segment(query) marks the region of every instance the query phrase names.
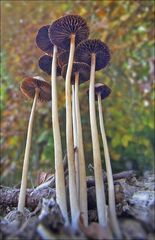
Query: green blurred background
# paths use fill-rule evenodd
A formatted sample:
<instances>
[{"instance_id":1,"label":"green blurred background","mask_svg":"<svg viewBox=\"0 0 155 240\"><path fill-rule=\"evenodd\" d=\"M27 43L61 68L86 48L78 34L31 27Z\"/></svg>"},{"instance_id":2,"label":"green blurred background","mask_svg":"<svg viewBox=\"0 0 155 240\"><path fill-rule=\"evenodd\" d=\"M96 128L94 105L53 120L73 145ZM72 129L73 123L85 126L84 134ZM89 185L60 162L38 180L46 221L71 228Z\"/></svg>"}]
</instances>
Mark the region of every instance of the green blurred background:
<instances>
[{"instance_id":1,"label":"green blurred background","mask_svg":"<svg viewBox=\"0 0 155 240\"><path fill-rule=\"evenodd\" d=\"M128 1L109 0L107 1L68 1L1 1L2 13L2 17L1 66L1 178L1 183L6 185L17 186L20 182L26 137L27 127L32 101L25 98L20 91L19 87L23 78L27 76L33 76L40 75L50 82L50 77L41 71L38 66L38 59L43 53L36 47L35 40L36 33L40 27L51 23L59 17L68 14L78 14L85 18L90 28L90 38L98 38L105 42L109 45L112 55L111 63L103 70L96 73L96 81L107 83L112 89L112 93L110 97L103 102L103 107L105 123L113 169L114 172L131 169L136 169L142 171L153 168L154 145L153 134L154 123L153 114L153 84L155 59L153 46L154 42L154 2L150 0ZM31 152L29 179L29 187L35 186L36 182L37 176L40 171L50 171L54 172L54 160L53 143L50 102L46 104L38 104L33 131L33 142ZM87 91L89 83L80 86L80 98L86 161L88 174L93 174L88 166L92 161L92 149L91 140ZM64 153L66 148L65 139L65 103L64 80L59 77L58 81L59 95L59 109L63 149ZM102 142L100 137L102 158L104 166L104 159Z\"/></svg>"}]
</instances>

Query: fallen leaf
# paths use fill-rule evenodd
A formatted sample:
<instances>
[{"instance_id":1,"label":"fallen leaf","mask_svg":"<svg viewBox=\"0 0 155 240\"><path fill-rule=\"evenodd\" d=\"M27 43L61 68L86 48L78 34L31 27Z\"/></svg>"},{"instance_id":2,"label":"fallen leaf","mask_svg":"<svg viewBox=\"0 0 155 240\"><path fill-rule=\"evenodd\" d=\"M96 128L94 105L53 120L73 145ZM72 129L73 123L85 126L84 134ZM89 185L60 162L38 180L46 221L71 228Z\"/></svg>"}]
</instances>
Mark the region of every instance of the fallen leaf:
<instances>
[{"instance_id":1,"label":"fallen leaf","mask_svg":"<svg viewBox=\"0 0 155 240\"><path fill-rule=\"evenodd\" d=\"M41 172L38 174L37 181L37 186L45 182L46 182L53 177L53 174L51 174L51 170L50 172L45 173L47 172Z\"/></svg>"}]
</instances>

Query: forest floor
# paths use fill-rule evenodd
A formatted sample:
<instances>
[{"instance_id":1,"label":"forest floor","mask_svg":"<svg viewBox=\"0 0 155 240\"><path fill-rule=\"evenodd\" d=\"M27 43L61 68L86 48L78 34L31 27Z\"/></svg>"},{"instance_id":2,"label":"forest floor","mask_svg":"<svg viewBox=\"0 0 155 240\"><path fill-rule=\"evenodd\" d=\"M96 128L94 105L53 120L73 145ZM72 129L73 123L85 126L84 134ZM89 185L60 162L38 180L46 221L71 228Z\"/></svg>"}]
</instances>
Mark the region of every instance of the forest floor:
<instances>
[{"instance_id":1,"label":"forest floor","mask_svg":"<svg viewBox=\"0 0 155 240\"><path fill-rule=\"evenodd\" d=\"M45 183L34 189L28 189L26 197L26 206L24 215L17 211L17 206L19 191L17 188L10 188L2 186L0 188L0 205L1 221L0 225L1 229L1 239L63 239L111 239L107 229L103 229L100 224L95 223L98 221L97 217L96 204L95 187L94 178L90 176L87 178L88 196L88 203L89 227L85 227L82 222L79 222L79 230L75 232L71 226L64 225L64 221L59 208L55 201L55 191L53 179ZM134 171L128 171L113 175L115 187L116 209L119 223L122 234L122 239L133 240L151 240L155 239L154 230L155 232L155 175L151 172L145 172L144 176L140 176ZM105 175L104 177L105 187L107 197L107 180Z\"/></svg>"}]
</instances>

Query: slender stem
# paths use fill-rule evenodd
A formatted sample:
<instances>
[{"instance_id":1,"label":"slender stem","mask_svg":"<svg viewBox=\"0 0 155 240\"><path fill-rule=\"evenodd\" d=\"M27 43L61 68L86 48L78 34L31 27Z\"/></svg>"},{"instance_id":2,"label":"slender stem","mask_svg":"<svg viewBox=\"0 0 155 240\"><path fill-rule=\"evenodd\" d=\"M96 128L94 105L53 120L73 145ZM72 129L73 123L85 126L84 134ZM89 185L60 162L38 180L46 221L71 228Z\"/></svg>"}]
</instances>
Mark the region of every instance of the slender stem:
<instances>
[{"instance_id":1,"label":"slender stem","mask_svg":"<svg viewBox=\"0 0 155 240\"><path fill-rule=\"evenodd\" d=\"M33 103L29 120L27 135L26 145L24 159L22 174L22 177L20 191L18 205L18 211L19 211L23 213L24 212L25 202L26 194L27 182L28 170L29 164L30 152L32 136L32 132L34 117L36 105L39 93L39 89L36 89L36 91Z\"/></svg>"},{"instance_id":2,"label":"slender stem","mask_svg":"<svg viewBox=\"0 0 155 240\"><path fill-rule=\"evenodd\" d=\"M101 96L102 95L98 94L98 104L99 118L101 134L103 143L105 159L106 168L108 185L108 197L109 207L110 221L112 225L113 230L116 235L118 238L119 239L121 238L121 234L117 219L116 213L115 198L114 185L112 171L110 160L110 158L107 141L104 125L103 115L102 110Z\"/></svg>"},{"instance_id":3,"label":"slender stem","mask_svg":"<svg viewBox=\"0 0 155 240\"><path fill-rule=\"evenodd\" d=\"M76 118L75 103L75 88L74 90L75 86L73 85L72 85L72 110L73 126L73 132L74 144L74 148L77 148L78 147L77 132L77 123ZM80 203L80 199L79 186L80 188L79 181L80 183L79 176L79 165L78 152L78 148L74 153L75 163L75 168L76 182L77 190L78 204Z\"/></svg>"},{"instance_id":4,"label":"slender stem","mask_svg":"<svg viewBox=\"0 0 155 240\"><path fill-rule=\"evenodd\" d=\"M79 210L77 196L77 192L75 174L74 155L73 142L73 138L72 119L72 114L71 95L71 77L73 62L75 47L75 35L71 35L70 51L68 65L66 76L65 86L66 94L66 138L67 152L68 160L69 180L69 190L71 213L72 222L73 228L75 225L75 229L77 227L79 216Z\"/></svg>"},{"instance_id":5,"label":"slender stem","mask_svg":"<svg viewBox=\"0 0 155 240\"><path fill-rule=\"evenodd\" d=\"M85 225L87 226L88 224L88 215L87 196L87 192L86 177L86 173L85 160L83 142L82 129L81 118L79 102L78 90L79 86L79 73L76 73L75 76L75 103L76 109L77 127L77 137L78 143L79 161L79 176L80 184L79 182L80 188L80 211L83 212L83 216Z\"/></svg>"},{"instance_id":6,"label":"slender stem","mask_svg":"<svg viewBox=\"0 0 155 240\"><path fill-rule=\"evenodd\" d=\"M96 191L97 207L99 223L103 225L106 225L107 223L107 218L106 207L105 196L103 180L102 171L101 157L100 150L98 134L97 124L95 106L95 93L94 89L95 79L95 72L96 58L95 54L92 54L91 63L90 83L89 88L89 99L90 119L91 131L92 139L93 153L94 167L95 181Z\"/></svg>"},{"instance_id":7,"label":"slender stem","mask_svg":"<svg viewBox=\"0 0 155 240\"><path fill-rule=\"evenodd\" d=\"M51 78L51 82L52 102L52 119L53 127L54 147L55 162L56 180L56 198L57 202L59 205L63 215L66 221L67 224L68 222L67 205L66 196L65 185L64 170L63 166L62 149L61 139L59 121L58 112L57 93L57 81L56 77L57 61L57 48L58 47L54 46L53 57L52 65Z\"/></svg>"}]
</instances>

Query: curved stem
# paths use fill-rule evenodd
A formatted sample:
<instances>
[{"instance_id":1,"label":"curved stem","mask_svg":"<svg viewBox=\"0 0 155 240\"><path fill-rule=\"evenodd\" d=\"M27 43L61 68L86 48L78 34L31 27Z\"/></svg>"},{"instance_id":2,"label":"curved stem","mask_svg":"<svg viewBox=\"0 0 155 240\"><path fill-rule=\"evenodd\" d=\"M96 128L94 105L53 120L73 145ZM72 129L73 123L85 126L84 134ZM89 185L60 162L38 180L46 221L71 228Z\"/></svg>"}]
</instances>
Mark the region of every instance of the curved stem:
<instances>
[{"instance_id":1,"label":"curved stem","mask_svg":"<svg viewBox=\"0 0 155 240\"><path fill-rule=\"evenodd\" d=\"M105 159L106 169L107 173L108 189L108 197L109 207L110 221L112 225L113 230L115 234L118 238L119 239L121 238L121 234L117 219L116 212L115 200L114 185L112 171L110 160L110 157L108 147L105 130L104 125L103 115L102 110L101 96L102 95L98 94L98 104L99 118L101 134L103 143Z\"/></svg>"},{"instance_id":2,"label":"curved stem","mask_svg":"<svg viewBox=\"0 0 155 240\"><path fill-rule=\"evenodd\" d=\"M18 211L22 212L22 213L24 212L25 202L26 194L27 182L28 170L29 164L30 152L32 136L32 132L34 117L36 105L39 93L39 89L36 89L36 91L33 103L29 120L27 135L26 145L24 159L22 174L21 186L20 189L18 205Z\"/></svg>"},{"instance_id":3,"label":"curved stem","mask_svg":"<svg viewBox=\"0 0 155 240\"><path fill-rule=\"evenodd\" d=\"M78 92L79 84L79 73L76 73L75 76L75 103L76 109L77 127L77 136L78 144L79 162L79 181L80 190L79 195L80 193L80 212L83 212L83 216L85 225L87 226L88 224L88 215L87 196L87 192L86 177L86 173L85 160L83 143L82 128L80 111L79 100Z\"/></svg>"},{"instance_id":4,"label":"curved stem","mask_svg":"<svg viewBox=\"0 0 155 240\"><path fill-rule=\"evenodd\" d=\"M92 140L93 151L94 169L95 179L96 193L97 207L99 223L102 225L106 225L107 223L107 218L106 207L105 196L103 180L102 173L102 169L101 158L99 142L98 133L96 116L95 105L95 93L94 89L95 79L95 72L96 58L95 54L92 54L91 63L90 83L89 88L89 99L90 119L91 130Z\"/></svg>"},{"instance_id":5,"label":"curved stem","mask_svg":"<svg viewBox=\"0 0 155 240\"><path fill-rule=\"evenodd\" d=\"M72 110L73 126L73 132L74 144L74 148L76 148L78 147L77 136L77 123L76 118L75 103L75 88L74 90L75 86L73 84L72 86ZM80 180L79 179L79 164L78 153L78 149L75 150L77 151L74 151L75 164L75 168L76 182L77 190L78 204L80 203L79 186L80 188L79 184Z\"/></svg>"},{"instance_id":6,"label":"curved stem","mask_svg":"<svg viewBox=\"0 0 155 240\"><path fill-rule=\"evenodd\" d=\"M57 81L56 77L57 61L57 48L58 47L54 46L53 57L52 65L51 78L51 83L52 103L52 119L53 127L54 147L55 162L56 182L56 198L57 202L59 205L63 215L66 221L66 223L68 223L67 204L66 198L65 183L64 171L63 164L62 151L62 147L59 122L58 112L57 93Z\"/></svg>"},{"instance_id":7,"label":"curved stem","mask_svg":"<svg viewBox=\"0 0 155 240\"><path fill-rule=\"evenodd\" d=\"M71 215L73 227L77 228L78 221L79 217L79 210L77 196L77 192L75 174L74 155L73 142L72 115L71 95L71 77L73 62L75 47L75 35L72 35L71 38L70 47L70 51L68 65L66 76L65 86L66 94L66 140L67 150L68 162L69 182L69 190L71 213Z\"/></svg>"}]
</instances>

